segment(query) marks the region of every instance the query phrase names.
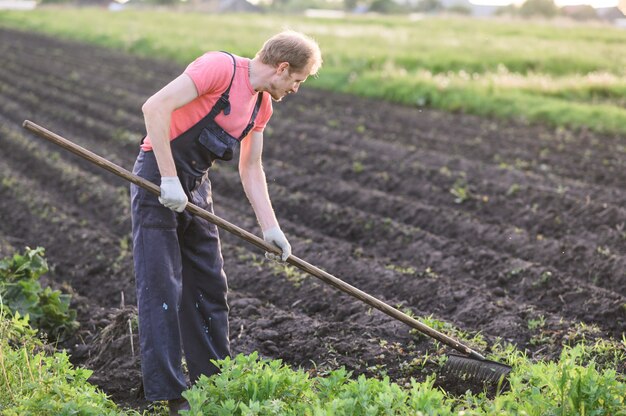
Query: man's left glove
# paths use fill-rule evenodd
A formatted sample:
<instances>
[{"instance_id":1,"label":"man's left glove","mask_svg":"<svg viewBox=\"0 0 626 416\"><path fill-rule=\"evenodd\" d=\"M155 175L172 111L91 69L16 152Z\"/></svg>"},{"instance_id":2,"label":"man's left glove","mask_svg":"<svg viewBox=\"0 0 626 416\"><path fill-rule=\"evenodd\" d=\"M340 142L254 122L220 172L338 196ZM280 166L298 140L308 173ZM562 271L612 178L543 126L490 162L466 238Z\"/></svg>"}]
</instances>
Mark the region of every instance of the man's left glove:
<instances>
[{"instance_id":1,"label":"man's left glove","mask_svg":"<svg viewBox=\"0 0 626 416\"><path fill-rule=\"evenodd\" d=\"M263 234L264 240L268 243L276 246L283 251L280 256L270 252L265 253L266 258L272 260L285 262L291 254L291 247L284 234L280 228L277 226L264 231Z\"/></svg>"},{"instance_id":2,"label":"man's left glove","mask_svg":"<svg viewBox=\"0 0 626 416\"><path fill-rule=\"evenodd\" d=\"M185 209L188 199L177 176L172 177L161 177L161 187L160 185L161 194L158 199L161 204L170 209L180 213Z\"/></svg>"}]
</instances>

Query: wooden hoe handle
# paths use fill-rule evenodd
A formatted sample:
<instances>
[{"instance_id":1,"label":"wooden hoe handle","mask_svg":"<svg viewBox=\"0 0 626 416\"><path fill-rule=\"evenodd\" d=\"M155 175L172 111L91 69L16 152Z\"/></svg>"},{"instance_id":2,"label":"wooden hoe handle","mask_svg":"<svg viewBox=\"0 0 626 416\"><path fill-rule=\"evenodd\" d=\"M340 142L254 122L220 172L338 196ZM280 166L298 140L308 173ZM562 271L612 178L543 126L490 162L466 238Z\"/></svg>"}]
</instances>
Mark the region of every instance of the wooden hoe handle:
<instances>
[{"instance_id":1,"label":"wooden hoe handle","mask_svg":"<svg viewBox=\"0 0 626 416\"><path fill-rule=\"evenodd\" d=\"M419 331L472 358L484 360L482 355L446 335L435 330L393 307L328 273L295 256L291 255L287 260L288 263L318 278L323 281L379 310ZM160 187L142 178L90 151L26 119L23 123L23 127L41 137L46 139L79 156L139 186L156 195L160 195ZM276 246L269 244L255 235L193 204L188 202L185 209L193 214L206 220L260 248L260 249L280 255L281 251Z\"/></svg>"}]
</instances>

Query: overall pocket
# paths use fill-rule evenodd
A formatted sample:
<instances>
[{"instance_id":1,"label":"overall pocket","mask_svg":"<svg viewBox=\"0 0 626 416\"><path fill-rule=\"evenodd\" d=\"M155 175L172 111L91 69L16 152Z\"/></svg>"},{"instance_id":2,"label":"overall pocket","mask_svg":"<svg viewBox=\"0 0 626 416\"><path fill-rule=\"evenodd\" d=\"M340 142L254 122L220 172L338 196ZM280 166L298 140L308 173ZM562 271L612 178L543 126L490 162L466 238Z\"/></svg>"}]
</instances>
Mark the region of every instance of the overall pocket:
<instances>
[{"instance_id":1,"label":"overall pocket","mask_svg":"<svg viewBox=\"0 0 626 416\"><path fill-rule=\"evenodd\" d=\"M204 128L200 134L198 139L200 144L210 152L212 159L218 159L227 161L232 159L235 146L239 143L236 139L226 132L216 124L211 124Z\"/></svg>"}]
</instances>

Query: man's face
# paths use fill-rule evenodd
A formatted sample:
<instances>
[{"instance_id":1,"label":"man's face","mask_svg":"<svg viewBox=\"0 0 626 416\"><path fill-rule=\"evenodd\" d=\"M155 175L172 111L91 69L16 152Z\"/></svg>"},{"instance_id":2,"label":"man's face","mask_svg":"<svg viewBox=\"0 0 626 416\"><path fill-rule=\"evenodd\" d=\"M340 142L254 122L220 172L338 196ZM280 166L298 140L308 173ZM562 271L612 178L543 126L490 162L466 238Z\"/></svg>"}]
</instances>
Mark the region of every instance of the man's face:
<instances>
[{"instance_id":1,"label":"man's face","mask_svg":"<svg viewBox=\"0 0 626 416\"><path fill-rule=\"evenodd\" d=\"M283 97L288 94L297 92L301 83L303 83L308 77L310 70L307 66L302 72L290 72L288 63L284 62L279 65L273 78L270 83L268 92L275 101L281 101Z\"/></svg>"}]
</instances>

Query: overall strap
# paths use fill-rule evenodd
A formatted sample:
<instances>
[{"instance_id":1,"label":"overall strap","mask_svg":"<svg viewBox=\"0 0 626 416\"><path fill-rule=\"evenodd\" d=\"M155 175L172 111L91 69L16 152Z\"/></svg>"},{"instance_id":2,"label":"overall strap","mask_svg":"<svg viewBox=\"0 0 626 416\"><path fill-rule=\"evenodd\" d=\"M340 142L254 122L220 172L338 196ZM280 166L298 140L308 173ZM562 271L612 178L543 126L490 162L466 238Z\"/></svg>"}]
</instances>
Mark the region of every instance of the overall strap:
<instances>
[{"instance_id":1,"label":"overall strap","mask_svg":"<svg viewBox=\"0 0 626 416\"><path fill-rule=\"evenodd\" d=\"M251 118L248 124L242 133L238 140L239 141L243 140L254 126L254 122L259 111L262 102L263 94L264 93L260 92L258 93L257 94L257 100L254 109L252 113Z\"/></svg>"},{"instance_id":2,"label":"overall strap","mask_svg":"<svg viewBox=\"0 0 626 416\"><path fill-rule=\"evenodd\" d=\"M229 100L229 93L235 76L236 70L236 61L233 55L225 51L220 51L230 56L233 62L233 73L229 84L227 88L221 95L207 116L207 118L214 119L219 113L223 111L225 116L226 115L230 114L231 108Z\"/></svg>"}]
</instances>

